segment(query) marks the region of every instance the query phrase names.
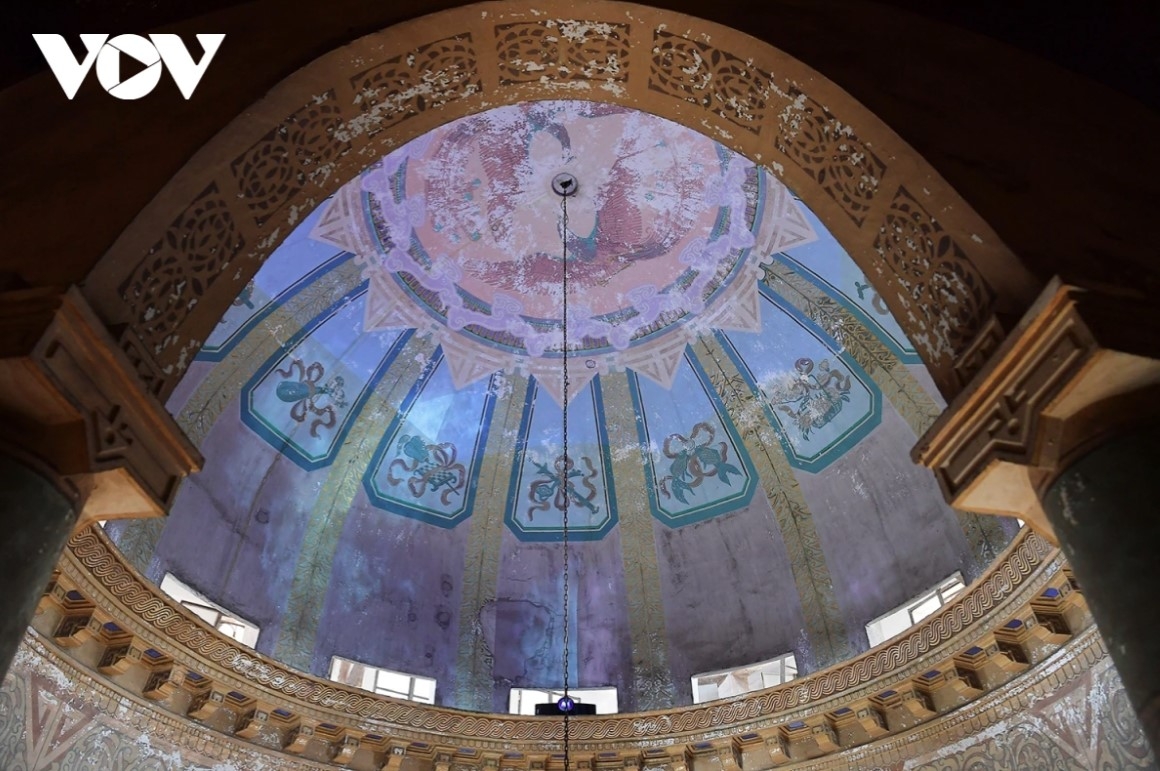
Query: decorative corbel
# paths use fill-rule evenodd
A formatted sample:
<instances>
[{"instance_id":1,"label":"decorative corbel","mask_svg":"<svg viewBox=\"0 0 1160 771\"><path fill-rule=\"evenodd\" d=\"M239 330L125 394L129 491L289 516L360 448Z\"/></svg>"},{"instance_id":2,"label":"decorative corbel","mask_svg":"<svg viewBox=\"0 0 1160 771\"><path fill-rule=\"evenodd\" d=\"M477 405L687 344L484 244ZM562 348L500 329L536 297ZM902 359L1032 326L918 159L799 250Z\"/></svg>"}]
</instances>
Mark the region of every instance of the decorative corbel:
<instances>
[{"instance_id":1,"label":"decorative corbel","mask_svg":"<svg viewBox=\"0 0 1160 771\"><path fill-rule=\"evenodd\" d=\"M7 445L48 465L72 491L78 502L78 530L97 520L164 516L183 477L201 468L202 458L155 395L147 390L130 361L76 287L63 292L50 289L22 290L0 294L0 435Z\"/></svg>"},{"instance_id":2,"label":"decorative corbel","mask_svg":"<svg viewBox=\"0 0 1160 771\"><path fill-rule=\"evenodd\" d=\"M1136 296L1117 296L1065 284L1054 278L1009 336L1004 340L968 386L929 429L911 453L915 461L932 469L948 502L958 509L1020 518L1054 543L1058 542L1040 504L1040 494L1070 462L1112 434L1160 412L1156 396L1160 389L1160 314L1155 306Z\"/></svg>"}]
</instances>

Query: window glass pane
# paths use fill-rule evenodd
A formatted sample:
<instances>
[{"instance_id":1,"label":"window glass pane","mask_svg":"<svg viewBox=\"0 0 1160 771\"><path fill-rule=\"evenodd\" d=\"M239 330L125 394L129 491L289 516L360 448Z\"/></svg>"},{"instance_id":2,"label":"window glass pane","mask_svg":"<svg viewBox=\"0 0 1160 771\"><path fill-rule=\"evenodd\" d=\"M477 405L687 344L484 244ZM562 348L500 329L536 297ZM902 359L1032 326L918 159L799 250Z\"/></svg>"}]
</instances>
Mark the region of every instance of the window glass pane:
<instances>
[{"instance_id":1,"label":"window glass pane","mask_svg":"<svg viewBox=\"0 0 1160 771\"><path fill-rule=\"evenodd\" d=\"M701 681L698 685L698 681L694 678L694 703L700 703L714 700L718 698L718 688L716 683Z\"/></svg>"},{"instance_id":2,"label":"window glass pane","mask_svg":"<svg viewBox=\"0 0 1160 771\"><path fill-rule=\"evenodd\" d=\"M910 615L914 624L932 614L940 608L942 604L937 595L931 595L923 599L911 608Z\"/></svg>"},{"instance_id":3,"label":"window glass pane","mask_svg":"<svg viewBox=\"0 0 1160 771\"><path fill-rule=\"evenodd\" d=\"M383 688L375 688L373 693L393 698L410 700L408 694L403 692L397 692Z\"/></svg>"},{"instance_id":4,"label":"window glass pane","mask_svg":"<svg viewBox=\"0 0 1160 771\"><path fill-rule=\"evenodd\" d=\"M331 660L330 676L332 680L368 690L383 695L433 704L436 685L435 679L409 675L364 664L335 656Z\"/></svg>"},{"instance_id":5,"label":"window glass pane","mask_svg":"<svg viewBox=\"0 0 1160 771\"><path fill-rule=\"evenodd\" d=\"M427 678L416 677L414 684L414 700L428 702L433 701L435 690L435 681Z\"/></svg>"},{"instance_id":6,"label":"window glass pane","mask_svg":"<svg viewBox=\"0 0 1160 771\"><path fill-rule=\"evenodd\" d=\"M777 659L763 664L758 672L759 676L753 684L752 690L780 685L783 681L784 660Z\"/></svg>"},{"instance_id":7,"label":"window glass pane","mask_svg":"<svg viewBox=\"0 0 1160 771\"><path fill-rule=\"evenodd\" d=\"M606 688L604 689L595 689L586 696L587 702L595 704L597 712L597 714L615 714L618 710L618 696L616 688Z\"/></svg>"},{"instance_id":8,"label":"window glass pane","mask_svg":"<svg viewBox=\"0 0 1160 771\"><path fill-rule=\"evenodd\" d=\"M956 579L946 583L940 590L940 595L944 604L964 589L965 587L961 580Z\"/></svg>"},{"instance_id":9,"label":"window glass pane","mask_svg":"<svg viewBox=\"0 0 1160 771\"><path fill-rule=\"evenodd\" d=\"M408 694L411 680L409 676L385 670L378 670L378 675L376 683L377 688L398 692L404 694Z\"/></svg>"},{"instance_id":10,"label":"window glass pane","mask_svg":"<svg viewBox=\"0 0 1160 771\"><path fill-rule=\"evenodd\" d=\"M356 684L367 690L376 691L377 670L372 667L360 665L356 670L358 674L358 680Z\"/></svg>"},{"instance_id":11,"label":"window glass pane","mask_svg":"<svg viewBox=\"0 0 1160 771\"><path fill-rule=\"evenodd\" d=\"M256 645L260 630L257 626L235 616L224 608L211 602L205 597L177 579L171 574L166 574L161 581L160 589L197 616L226 635L249 647Z\"/></svg>"},{"instance_id":12,"label":"window glass pane","mask_svg":"<svg viewBox=\"0 0 1160 771\"><path fill-rule=\"evenodd\" d=\"M694 703L698 703L727 698L781 684L795 677L797 672L796 661L792 653L777 658L727 671L697 675L692 678Z\"/></svg>"},{"instance_id":13,"label":"window glass pane","mask_svg":"<svg viewBox=\"0 0 1160 771\"><path fill-rule=\"evenodd\" d=\"M894 613L882 619L880 624L881 636L881 640L889 639L906 630L911 624L910 616L907 611L903 610Z\"/></svg>"},{"instance_id":14,"label":"window glass pane","mask_svg":"<svg viewBox=\"0 0 1160 771\"><path fill-rule=\"evenodd\" d=\"M189 601L183 601L181 604L196 615L211 625L216 626L221 616L220 612L209 606L200 603Z\"/></svg>"},{"instance_id":15,"label":"window glass pane","mask_svg":"<svg viewBox=\"0 0 1160 771\"><path fill-rule=\"evenodd\" d=\"M932 589L917 596L897 609L865 625L870 646L875 646L903 632L911 626L932 614L965 588L961 574L956 572L939 583Z\"/></svg>"}]
</instances>

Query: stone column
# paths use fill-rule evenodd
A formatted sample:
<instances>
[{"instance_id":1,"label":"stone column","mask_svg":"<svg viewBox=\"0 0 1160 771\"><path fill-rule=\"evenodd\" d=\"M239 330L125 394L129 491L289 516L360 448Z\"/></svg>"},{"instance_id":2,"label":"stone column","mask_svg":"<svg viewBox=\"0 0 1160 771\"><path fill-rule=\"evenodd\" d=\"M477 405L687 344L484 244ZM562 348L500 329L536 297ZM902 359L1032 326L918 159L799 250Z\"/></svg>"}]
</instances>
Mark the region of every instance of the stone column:
<instances>
[{"instance_id":1,"label":"stone column","mask_svg":"<svg viewBox=\"0 0 1160 771\"><path fill-rule=\"evenodd\" d=\"M1071 464L1049 486L1043 499L1046 513L1087 599L1100 631L1154 750L1160 746L1160 545L1160 424L1150 424L1107 441Z\"/></svg>"},{"instance_id":2,"label":"stone column","mask_svg":"<svg viewBox=\"0 0 1160 771\"><path fill-rule=\"evenodd\" d=\"M182 477L200 467L200 456L144 382L127 354L121 350L76 288L64 292L42 289L0 293L0 589L0 678L4 675L70 533L102 519L164 516Z\"/></svg>"},{"instance_id":3,"label":"stone column","mask_svg":"<svg viewBox=\"0 0 1160 771\"><path fill-rule=\"evenodd\" d=\"M10 455L0 453L0 586L3 590L0 594L0 673L6 672L31 620L38 601L51 576L59 555L76 522L77 512L75 496L69 495L47 469L38 469Z\"/></svg>"},{"instance_id":4,"label":"stone column","mask_svg":"<svg viewBox=\"0 0 1160 771\"><path fill-rule=\"evenodd\" d=\"M1066 285L1055 279L913 451L915 459L933 470L949 503L961 509L1020 517L1064 550L1153 747L1160 748L1160 606L1153 594L1160 581L1160 521L1155 502L1160 491L1156 429L1160 428L1160 309L1141 296L1107 294Z\"/></svg>"}]
</instances>

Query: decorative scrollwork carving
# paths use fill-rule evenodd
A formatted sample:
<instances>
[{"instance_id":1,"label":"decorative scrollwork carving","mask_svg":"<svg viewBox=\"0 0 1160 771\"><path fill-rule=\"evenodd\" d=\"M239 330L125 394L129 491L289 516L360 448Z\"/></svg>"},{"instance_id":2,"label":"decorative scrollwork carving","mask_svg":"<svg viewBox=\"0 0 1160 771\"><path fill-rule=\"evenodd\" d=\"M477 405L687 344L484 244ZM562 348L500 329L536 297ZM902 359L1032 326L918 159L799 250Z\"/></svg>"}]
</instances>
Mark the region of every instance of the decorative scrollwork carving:
<instances>
[{"instance_id":1,"label":"decorative scrollwork carving","mask_svg":"<svg viewBox=\"0 0 1160 771\"><path fill-rule=\"evenodd\" d=\"M136 268L120 285L118 291L127 308L130 322L146 352L159 364L173 357L172 348L179 338L175 332L187 318L198 301L221 276L225 267L247 244L228 202L215 181L206 187L173 222Z\"/></svg>"},{"instance_id":2,"label":"decorative scrollwork carving","mask_svg":"<svg viewBox=\"0 0 1160 771\"><path fill-rule=\"evenodd\" d=\"M498 25L495 29L501 85L530 82L591 81L622 82L628 79L629 25L590 21L547 20Z\"/></svg>"},{"instance_id":3,"label":"decorative scrollwork carving","mask_svg":"<svg viewBox=\"0 0 1160 771\"><path fill-rule=\"evenodd\" d=\"M363 114L347 123L345 129L347 134L365 133L368 137L428 110L479 92L482 88L471 33L464 33L428 43L383 61L373 67L350 78L351 85L358 94L356 101Z\"/></svg>"},{"instance_id":4,"label":"decorative scrollwork carving","mask_svg":"<svg viewBox=\"0 0 1160 771\"><path fill-rule=\"evenodd\" d=\"M334 91L330 91L289 116L233 161L230 168L239 194L259 227L263 227L295 196L327 179L331 172L330 164L350 150L350 144L336 136L343 123L342 110L334 100ZM320 187L318 199L326 197Z\"/></svg>"},{"instance_id":5,"label":"decorative scrollwork carving","mask_svg":"<svg viewBox=\"0 0 1160 771\"><path fill-rule=\"evenodd\" d=\"M772 76L740 58L706 43L693 40L661 30L655 30L649 89L710 109L725 119L756 134L760 132L766 116L767 93L771 86Z\"/></svg>"},{"instance_id":6,"label":"decorative scrollwork carving","mask_svg":"<svg viewBox=\"0 0 1160 771\"><path fill-rule=\"evenodd\" d=\"M900 287L910 312L917 317L917 324L908 333L917 347L924 349L926 361L933 364L954 357L968 347L989 316L995 297L994 292L957 242L905 187L899 187L874 244L876 250L894 274L894 280Z\"/></svg>"},{"instance_id":7,"label":"decorative scrollwork carving","mask_svg":"<svg viewBox=\"0 0 1160 771\"><path fill-rule=\"evenodd\" d=\"M834 199L857 225L862 225L885 172L886 165L856 134L851 126L843 124L823 105L794 87L788 92L792 100L781 116L780 132L776 141L778 149L797 164Z\"/></svg>"}]
</instances>

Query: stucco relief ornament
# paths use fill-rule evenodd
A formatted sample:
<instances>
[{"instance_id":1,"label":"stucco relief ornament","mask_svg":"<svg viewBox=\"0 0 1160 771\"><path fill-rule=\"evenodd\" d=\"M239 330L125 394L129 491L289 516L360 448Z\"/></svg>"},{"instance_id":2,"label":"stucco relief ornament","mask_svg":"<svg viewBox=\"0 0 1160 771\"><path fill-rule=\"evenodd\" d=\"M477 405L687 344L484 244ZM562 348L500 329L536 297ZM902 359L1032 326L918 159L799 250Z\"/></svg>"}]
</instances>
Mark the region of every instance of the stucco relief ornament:
<instances>
[{"instance_id":1,"label":"stucco relief ornament","mask_svg":"<svg viewBox=\"0 0 1160 771\"><path fill-rule=\"evenodd\" d=\"M667 120L613 105L566 101L546 101L507 106L457 120L393 151L338 192L311 235L355 254L370 282L365 329L413 328L433 336L443 348L455 386L461 387L500 370L535 376L542 389L562 404L562 254L567 254L570 295L568 305L569 357L584 360L573 377L573 396L598 374L630 369L669 389L687 345L711 329L758 332L761 328L757 281L771 254L817 237L789 191L742 156L727 152L713 140ZM563 171L585 180L569 201L569 226L562 233L551 179Z\"/></svg>"}]
</instances>

